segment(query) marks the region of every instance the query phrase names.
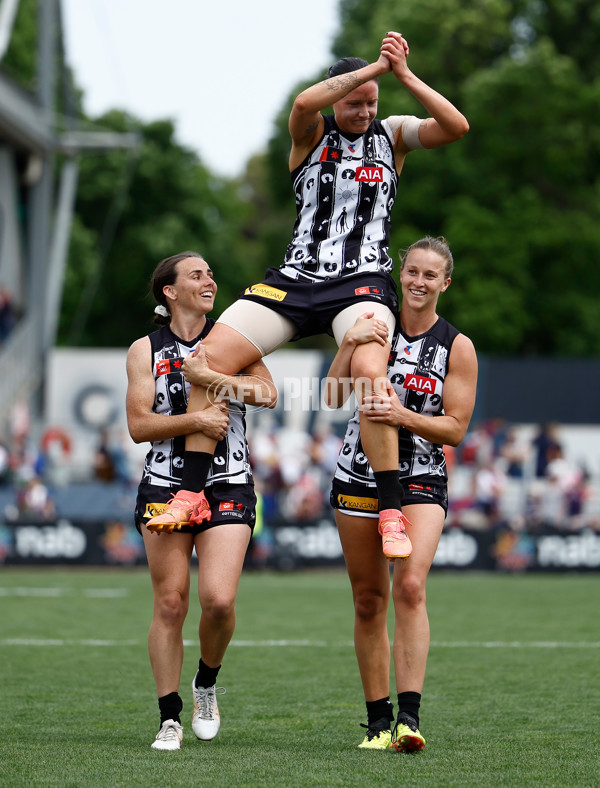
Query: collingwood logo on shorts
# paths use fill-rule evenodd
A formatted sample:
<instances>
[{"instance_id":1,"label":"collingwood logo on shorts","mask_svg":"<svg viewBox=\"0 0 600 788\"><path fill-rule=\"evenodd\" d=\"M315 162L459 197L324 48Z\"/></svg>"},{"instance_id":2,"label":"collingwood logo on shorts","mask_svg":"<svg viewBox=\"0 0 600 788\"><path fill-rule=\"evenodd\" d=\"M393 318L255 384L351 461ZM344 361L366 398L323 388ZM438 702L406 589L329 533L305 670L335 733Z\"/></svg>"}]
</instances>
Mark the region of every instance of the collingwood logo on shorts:
<instances>
[{"instance_id":1,"label":"collingwood logo on shorts","mask_svg":"<svg viewBox=\"0 0 600 788\"><path fill-rule=\"evenodd\" d=\"M283 301L287 295L287 292L264 284L257 284L249 287L244 291L244 295L253 295L278 301Z\"/></svg>"},{"instance_id":2,"label":"collingwood logo on shorts","mask_svg":"<svg viewBox=\"0 0 600 788\"><path fill-rule=\"evenodd\" d=\"M239 512L243 510L244 506L240 503L236 503L233 501L228 501L219 503L219 511L222 513L226 513Z\"/></svg>"},{"instance_id":3,"label":"collingwood logo on shorts","mask_svg":"<svg viewBox=\"0 0 600 788\"><path fill-rule=\"evenodd\" d=\"M364 511L377 512L378 510L378 498L371 498L338 494L338 502L341 507L348 509Z\"/></svg>"},{"instance_id":4,"label":"collingwood logo on shorts","mask_svg":"<svg viewBox=\"0 0 600 788\"><path fill-rule=\"evenodd\" d=\"M361 287L355 288L355 295L359 296L368 295L374 295L380 298L383 294L383 290L381 288L373 286L363 286Z\"/></svg>"}]
</instances>

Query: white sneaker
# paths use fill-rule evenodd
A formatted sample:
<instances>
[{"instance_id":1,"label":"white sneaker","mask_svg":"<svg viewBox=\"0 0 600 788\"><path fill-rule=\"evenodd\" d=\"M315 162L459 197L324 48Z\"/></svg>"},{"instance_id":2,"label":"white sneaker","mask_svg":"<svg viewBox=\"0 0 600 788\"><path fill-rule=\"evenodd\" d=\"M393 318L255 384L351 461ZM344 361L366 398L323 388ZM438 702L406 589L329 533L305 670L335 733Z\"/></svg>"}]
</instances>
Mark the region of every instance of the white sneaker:
<instances>
[{"instance_id":1,"label":"white sneaker","mask_svg":"<svg viewBox=\"0 0 600 788\"><path fill-rule=\"evenodd\" d=\"M172 719L168 719L163 723L151 747L158 750L179 750L183 736L183 729L181 725Z\"/></svg>"},{"instance_id":2,"label":"white sneaker","mask_svg":"<svg viewBox=\"0 0 600 788\"><path fill-rule=\"evenodd\" d=\"M193 705L192 728L194 733L198 739L206 741L212 740L218 733L220 726L220 715L215 694L225 694L225 688L213 686L208 688L195 687L195 679L192 685L193 695Z\"/></svg>"}]
</instances>

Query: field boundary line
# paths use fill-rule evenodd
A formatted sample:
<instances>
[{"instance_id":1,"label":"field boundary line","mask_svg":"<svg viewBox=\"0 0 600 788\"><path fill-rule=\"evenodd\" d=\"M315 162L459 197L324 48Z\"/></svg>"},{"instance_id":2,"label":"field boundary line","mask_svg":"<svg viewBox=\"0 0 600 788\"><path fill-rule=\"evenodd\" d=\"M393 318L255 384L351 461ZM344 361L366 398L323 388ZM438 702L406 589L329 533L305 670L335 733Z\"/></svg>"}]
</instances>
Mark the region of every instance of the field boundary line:
<instances>
[{"instance_id":1,"label":"field boundary line","mask_svg":"<svg viewBox=\"0 0 600 788\"><path fill-rule=\"evenodd\" d=\"M106 599L121 598L129 595L128 589L124 588L89 588L77 589L61 587L45 587L41 588L31 587L0 587L0 597L24 597L56 598L77 595L92 598Z\"/></svg>"},{"instance_id":2,"label":"field boundary line","mask_svg":"<svg viewBox=\"0 0 600 788\"><path fill-rule=\"evenodd\" d=\"M431 648L513 649L596 649L600 648L600 642L586 641L533 641L529 642L519 641L431 641ZM147 645L145 640L75 639L43 638L2 638L0 642L0 647L20 646L35 647L126 647ZM353 647L353 641L344 641L334 642L315 640L234 640L230 642L230 647L251 648L270 647L293 648L299 647L320 648ZM198 642L193 640L184 640L184 647L198 647Z\"/></svg>"}]
</instances>

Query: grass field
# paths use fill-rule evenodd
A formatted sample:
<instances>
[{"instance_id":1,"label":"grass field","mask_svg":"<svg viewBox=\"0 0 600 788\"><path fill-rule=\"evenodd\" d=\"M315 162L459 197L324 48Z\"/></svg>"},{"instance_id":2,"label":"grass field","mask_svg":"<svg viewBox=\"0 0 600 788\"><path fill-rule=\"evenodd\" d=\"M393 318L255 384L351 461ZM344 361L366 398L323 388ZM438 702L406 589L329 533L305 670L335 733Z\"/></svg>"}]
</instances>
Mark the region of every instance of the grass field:
<instances>
[{"instance_id":1,"label":"grass field","mask_svg":"<svg viewBox=\"0 0 600 788\"><path fill-rule=\"evenodd\" d=\"M145 570L4 570L0 573L1 629L0 633L2 736L0 747L1 786L385 786L599 786L598 727L600 704L599 575L516 576L436 573L430 577L428 596L433 641L421 713L421 729L429 743L422 753L409 755L356 749L364 734L365 710L352 644L352 615L349 585L343 570L243 574L239 597L237 630L218 679L228 690L219 702L223 727L212 743L198 742L190 731L191 683L197 664L197 602L188 615L184 671L184 742L179 752L157 752L149 748L158 726L156 697L146 649L146 635L151 613L151 586Z\"/></svg>"}]
</instances>

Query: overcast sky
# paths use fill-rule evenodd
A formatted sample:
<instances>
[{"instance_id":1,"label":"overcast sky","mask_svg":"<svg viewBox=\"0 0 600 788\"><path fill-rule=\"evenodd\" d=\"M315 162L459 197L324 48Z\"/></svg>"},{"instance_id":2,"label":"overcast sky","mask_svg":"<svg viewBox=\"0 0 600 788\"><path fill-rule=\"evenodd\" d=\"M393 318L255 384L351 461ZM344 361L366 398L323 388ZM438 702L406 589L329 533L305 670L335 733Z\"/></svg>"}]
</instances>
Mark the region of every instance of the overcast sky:
<instances>
[{"instance_id":1,"label":"overcast sky","mask_svg":"<svg viewBox=\"0 0 600 788\"><path fill-rule=\"evenodd\" d=\"M205 165L222 176L238 175L249 157L265 148L272 133L274 120L288 94L301 81L310 79L320 70L324 73L331 61L331 43L338 29L338 0L304 0L299 4L278 0L128 0L62 0L68 60L84 93L84 110L93 117L111 108L125 109L145 121L169 118L175 122L177 141L197 151Z\"/></svg>"}]
</instances>

